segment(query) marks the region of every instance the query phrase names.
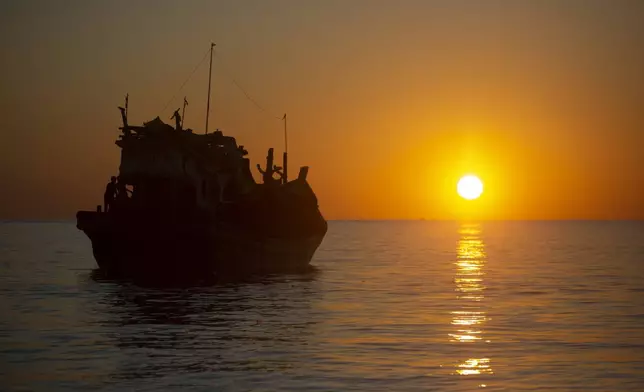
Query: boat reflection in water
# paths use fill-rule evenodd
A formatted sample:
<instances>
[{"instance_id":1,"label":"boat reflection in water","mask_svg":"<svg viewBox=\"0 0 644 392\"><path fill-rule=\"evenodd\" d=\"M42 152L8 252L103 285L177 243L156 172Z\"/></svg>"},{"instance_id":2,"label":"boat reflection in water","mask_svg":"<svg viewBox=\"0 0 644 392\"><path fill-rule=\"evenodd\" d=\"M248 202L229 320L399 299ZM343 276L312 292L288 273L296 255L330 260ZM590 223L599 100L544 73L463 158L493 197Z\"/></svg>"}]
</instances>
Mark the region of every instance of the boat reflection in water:
<instances>
[{"instance_id":1,"label":"boat reflection in water","mask_svg":"<svg viewBox=\"0 0 644 392\"><path fill-rule=\"evenodd\" d=\"M87 313L95 314L103 332L105 349L112 352L112 368L107 378L109 383L121 380L149 379L151 390L164 390L170 381L197 385L203 381L212 387L213 379L200 380L200 375L215 372L226 372L225 383L247 384L248 372L283 372L298 366L301 354L313 335L312 327L322 320L311 316L311 304L319 299L316 269L304 274L257 276L210 286L187 288L145 288L118 281L103 280L99 277L92 277L105 285L102 300L91 303ZM214 384L214 391L225 386Z\"/></svg>"},{"instance_id":2,"label":"boat reflection in water","mask_svg":"<svg viewBox=\"0 0 644 392\"><path fill-rule=\"evenodd\" d=\"M456 270L454 279L459 306L457 310L451 312L452 318L453 332L449 334L450 342L471 345L471 354L481 352L484 345L490 341L485 339L483 328L487 320L484 304L485 297L484 270L486 259L484 244L481 238L481 228L479 224L463 224L459 231L460 237L457 248ZM477 356L462 360L456 366L456 373L463 376L487 374L493 374L489 358Z\"/></svg>"}]
</instances>

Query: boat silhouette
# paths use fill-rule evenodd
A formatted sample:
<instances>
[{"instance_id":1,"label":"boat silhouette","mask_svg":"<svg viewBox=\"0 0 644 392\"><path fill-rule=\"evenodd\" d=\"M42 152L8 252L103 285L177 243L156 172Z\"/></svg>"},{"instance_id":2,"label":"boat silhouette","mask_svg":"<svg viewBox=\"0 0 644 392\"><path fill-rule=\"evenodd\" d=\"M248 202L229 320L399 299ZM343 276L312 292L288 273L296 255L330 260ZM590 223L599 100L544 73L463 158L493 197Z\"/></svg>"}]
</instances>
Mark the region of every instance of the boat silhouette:
<instances>
[{"instance_id":1,"label":"boat silhouette","mask_svg":"<svg viewBox=\"0 0 644 392\"><path fill-rule=\"evenodd\" d=\"M288 180L287 151L283 153L282 166L275 165L274 148L268 150L265 166L257 165L263 181L257 184L252 175L247 150L233 138L218 130L210 133L196 134L190 129L183 129L182 117L177 108L174 114L175 126L168 125L158 117L142 125L129 125L127 96L125 107L119 107L123 124L116 144L121 150L118 180L109 185L104 208L98 205L95 211L77 211L77 227L90 239L95 260L103 273L124 278L171 281L182 279L205 279L224 273L269 272L306 268L326 234L327 224L319 209L316 195L307 181L308 166L301 167L295 180ZM209 79L208 108L210 97L210 83ZM210 58L212 71L212 44Z\"/></svg>"}]
</instances>

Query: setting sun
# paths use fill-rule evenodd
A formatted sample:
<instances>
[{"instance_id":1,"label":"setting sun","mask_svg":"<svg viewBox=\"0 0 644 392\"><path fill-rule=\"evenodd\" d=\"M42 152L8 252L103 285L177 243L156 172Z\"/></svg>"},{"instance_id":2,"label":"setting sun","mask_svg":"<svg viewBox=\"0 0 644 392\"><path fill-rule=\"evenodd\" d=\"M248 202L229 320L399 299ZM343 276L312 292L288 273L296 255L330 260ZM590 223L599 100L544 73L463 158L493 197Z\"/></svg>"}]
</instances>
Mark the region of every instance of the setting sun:
<instances>
[{"instance_id":1,"label":"setting sun","mask_svg":"<svg viewBox=\"0 0 644 392\"><path fill-rule=\"evenodd\" d=\"M457 185L457 191L460 196L468 200L472 200L478 198L481 194L483 190L483 185L481 181L478 177L471 175L467 175L460 179Z\"/></svg>"}]
</instances>

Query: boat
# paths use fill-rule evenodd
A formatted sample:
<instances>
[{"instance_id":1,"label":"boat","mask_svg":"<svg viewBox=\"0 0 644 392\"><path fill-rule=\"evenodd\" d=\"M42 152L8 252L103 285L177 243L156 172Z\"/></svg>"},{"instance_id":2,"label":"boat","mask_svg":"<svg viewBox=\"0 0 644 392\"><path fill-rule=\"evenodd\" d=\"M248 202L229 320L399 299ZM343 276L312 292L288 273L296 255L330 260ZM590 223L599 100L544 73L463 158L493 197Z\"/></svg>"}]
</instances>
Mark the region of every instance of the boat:
<instances>
[{"instance_id":1,"label":"boat","mask_svg":"<svg viewBox=\"0 0 644 392\"><path fill-rule=\"evenodd\" d=\"M328 226L320 211L317 198L307 179L309 166L301 167L296 178L288 180L288 151L283 152L281 167L275 164L274 147L268 150L264 167L257 165L263 181L257 183L253 177L248 152L236 139L218 130L208 133L208 114L206 114L206 130L202 135L185 128L178 108L174 113L175 126L165 123L158 117L141 125L129 125L128 120L128 102L120 108L122 122L121 133L115 143L120 149L121 157L118 171L117 196L94 210L77 211L77 226L90 240L94 258L100 270L109 276L150 281L170 281L190 279L207 280L223 274L288 271L306 269L325 236ZM211 71L213 44L210 50ZM209 80L208 105L210 100L210 84Z\"/></svg>"}]
</instances>

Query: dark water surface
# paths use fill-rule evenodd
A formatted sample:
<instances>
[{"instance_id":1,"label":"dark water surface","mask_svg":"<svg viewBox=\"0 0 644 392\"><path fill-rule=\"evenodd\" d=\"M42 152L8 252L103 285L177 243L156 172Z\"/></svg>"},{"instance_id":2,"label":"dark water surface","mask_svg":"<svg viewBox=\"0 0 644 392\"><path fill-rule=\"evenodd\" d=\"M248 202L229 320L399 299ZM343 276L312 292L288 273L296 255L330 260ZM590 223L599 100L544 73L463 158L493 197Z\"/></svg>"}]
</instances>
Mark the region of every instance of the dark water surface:
<instances>
[{"instance_id":1,"label":"dark water surface","mask_svg":"<svg viewBox=\"0 0 644 392\"><path fill-rule=\"evenodd\" d=\"M425 222L331 222L329 233L314 259L315 271L301 275L280 275L193 289L148 289L96 278L89 242L73 223L4 223L0 224L0 391L136 390L271 390L342 391L355 390L422 391L526 390L644 391L644 222L526 222L469 224Z\"/></svg>"}]
</instances>

